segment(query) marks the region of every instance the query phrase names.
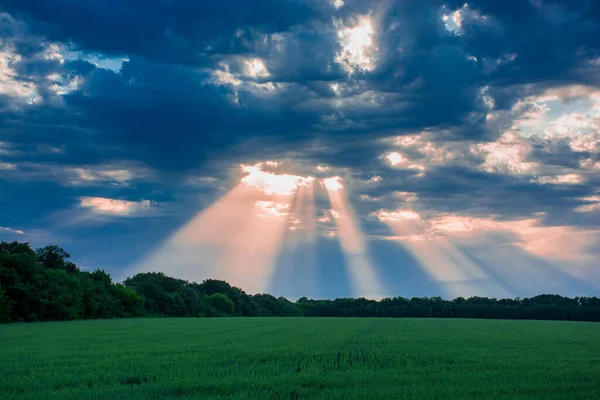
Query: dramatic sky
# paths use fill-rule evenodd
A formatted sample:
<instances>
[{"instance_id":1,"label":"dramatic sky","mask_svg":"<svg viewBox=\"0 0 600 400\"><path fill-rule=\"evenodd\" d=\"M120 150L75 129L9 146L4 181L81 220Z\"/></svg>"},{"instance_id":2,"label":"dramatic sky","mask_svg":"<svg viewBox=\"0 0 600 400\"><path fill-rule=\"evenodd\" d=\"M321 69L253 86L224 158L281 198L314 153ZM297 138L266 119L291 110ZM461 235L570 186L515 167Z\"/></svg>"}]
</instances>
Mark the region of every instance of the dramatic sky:
<instances>
[{"instance_id":1,"label":"dramatic sky","mask_svg":"<svg viewBox=\"0 0 600 400\"><path fill-rule=\"evenodd\" d=\"M461 296L522 297L543 293L599 295L600 286L600 2L592 0L415 1L314 0L0 0L0 240L29 241L34 247L60 243L82 269L104 268L118 281L139 271L160 271L186 280L225 279L251 293L264 292L291 297Z\"/></svg>"}]
</instances>

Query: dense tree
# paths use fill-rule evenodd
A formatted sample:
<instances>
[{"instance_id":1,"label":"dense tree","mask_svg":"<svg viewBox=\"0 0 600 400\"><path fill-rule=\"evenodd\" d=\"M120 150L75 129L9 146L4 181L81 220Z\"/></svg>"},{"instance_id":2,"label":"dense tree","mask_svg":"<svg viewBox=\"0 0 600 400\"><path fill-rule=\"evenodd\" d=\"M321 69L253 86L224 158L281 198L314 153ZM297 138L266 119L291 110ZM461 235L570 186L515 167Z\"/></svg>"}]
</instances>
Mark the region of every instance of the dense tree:
<instances>
[{"instance_id":1,"label":"dense tree","mask_svg":"<svg viewBox=\"0 0 600 400\"><path fill-rule=\"evenodd\" d=\"M33 250L28 243L0 242L0 322L7 322L139 317L145 316L156 317L168 316L177 317L270 316L349 317L426 317L459 318L536 319L600 321L600 299L596 297L579 297L571 298L550 294L543 294L529 298L503 299L476 297L445 300L439 297L387 298L378 301L361 298L340 298L333 300L314 300L303 297L294 302L267 294L250 295L224 281L208 279L200 283L186 281L155 272L137 274L120 283L115 283L107 272L99 269L92 272L79 270L65 250L55 245Z\"/></svg>"},{"instance_id":2,"label":"dense tree","mask_svg":"<svg viewBox=\"0 0 600 400\"><path fill-rule=\"evenodd\" d=\"M10 322L11 320L10 316L13 304L13 302L6 296L2 287L0 283L0 323Z\"/></svg>"},{"instance_id":3,"label":"dense tree","mask_svg":"<svg viewBox=\"0 0 600 400\"><path fill-rule=\"evenodd\" d=\"M216 293L205 297L205 299L211 307L215 310L216 314L215 316L229 316L234 314L235 307L233 302L227 295L220 293Z\"/></svg>"},{"instance_id":4,"label":"dense tree","mask_svg":"<svg viewBox=\"0 0 600 400\"><path fill-rule=\"evenodd\" d=\"M74 273L77 271L77 267L73 263L67 260L72 256L62 248L56 245L51 245L36 250L35 253L37 260L44 269L57 269L64 270L70 273Z\"/></svg>"}]
</instances>

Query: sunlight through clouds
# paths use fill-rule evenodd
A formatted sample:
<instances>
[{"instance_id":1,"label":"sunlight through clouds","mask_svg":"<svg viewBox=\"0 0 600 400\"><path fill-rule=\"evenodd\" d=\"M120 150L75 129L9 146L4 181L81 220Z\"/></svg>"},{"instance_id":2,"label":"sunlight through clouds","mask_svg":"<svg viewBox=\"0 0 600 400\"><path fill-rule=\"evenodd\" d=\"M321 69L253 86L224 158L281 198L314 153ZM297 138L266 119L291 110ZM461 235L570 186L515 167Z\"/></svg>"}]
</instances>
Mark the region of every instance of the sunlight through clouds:
<instances>
[{"instance_id":1,"label":"sunlight through clouds","mask_svg":"<svg viewBox=\"0 0 600 400\"><path fill-rule=\"evenodd\" d=\"M125 216L135 215L136 214L149 211L152 209L152 203L148 200L143 200L139 202L96 197L82 197L80 200L80 206L84 208L88 208L97 213L103 214Z\"/></svg>"},{"instance_id":2,"label":"sunlight through clouds","mask_svg":"<svg viewBox=\"0 0 600 400\"><path fill-rule=\"evenodd\" d=\"M290 195L300 187L307 187L308 185L314 178L310 177L304 177L295 175L283 174L276 174L271 172L267 172L263 170L265 163L260 163L250 166L242 164L241 169L243 173L248 174L240 181L249 186L259 189L267 194Z\"/></svg>"},{"instance_id":3,"label":"sunlight through clouds","mask_svg":"<svg viewBox=\"0 0 600 400\"><path fill-rule=\"evenodd\" d=\"M404 159L400 153L396 152L390 152L386 157L389 161L392 166L395 166L399 164L404 161Z\"/></svg>"},{"instance_id":4,"label":"sunlight through clouds","mask_svg":"<svg viewBox=\"0 0 600 400\"><path fill-rule=\"evenodd\" d=\"M37 91L35 83L21 79L20 78L14 69L14 65L21 61L21 56L15 52L15 49L7 45L7 46L0 46L0 95L7 95L13 97L15 97L28 104L33 104L41 102L41 98Z\"/></svg>"},{"instance_id":5,"label":"sunlight through clouds","mask_svg":"<svg viewBox=\"0 0 600 400\"><path fill-rule=\"evenodd\" d=\"M145 271L163 270L172 275L198 282L208 277L225 280L252 293L258 293L266 290L275 271L277 260L291 240L296 246L314 243L316 232L313 178L263 171L267 167L277 168L278 164L273 162L264 162L249 166L242 165L240 169L243 175L239 184L230 191L192 219L170 238L159 250L134 268ZM308 265L306 279L314 279L314 267Z\"/></svg>"},{"instance_id":6,"label":"sunlight through clouds","mask_svg":"<svg viewBox=\"0 0 600 400\"><path fill-rule=\"evenodd\" d=\"M344 4L345 4L343 0L332 0L331 3L334 7L334 8L338 9L344 6Z\"/></svg>"},{"instance_id":7,"label":"sunlight through clouds","mask_svg":"<svg viewBox=\"0 0 600 400\"><path fill-rule=\"evenodd\" d=\"M577 276L585 274L594 257L587 251L597 240L600 235L598 230L578 230L565 226L541 226L537 220L531 219L508 221L500 221L490 218L465 217L454 215L437 215L425 220L413 210L380 211L374 215L388 226L397 235L389 238L400 243L412 253L422 266L435 280L451 284L446 286L452 295L464 295L464 293L489 292L511 294L506 292L507 288L502 289L494 276L484 270L465 252L466 248L480 249L485 248L488 256L493 258L495 253L501 253L507 269L512 264L517 263L528 270L522 273L534 277L539 284L552 278L543 276L548 272L539 268L540 260L546 260L568 275ZM556 261L570 262L573 268L569 269ZM493 270L494 274L504 275L505 271ZM513 253L503 251L508 247L514 249ZM526 252L519 253L520 248ZM559 282L548 282L555 285Z\"/></svg>"},{"instance_id":8,"label":"sunlight through clouds","mask_svg":"<svg viewBox=\"0 0 600 400\"><path fill-rule=\"evenodd\" d=\"M381 222L385 222L397 236L390 238L394 240L398 240L419 262L422 267L433 279L444 283L447 291L453 296L475 292L474 282L486 278L486 274L473 262L466 257L449 239L431 230L430 225L415 212L411 210L400 210L392 212L387 212L382 210L375 214Z\"/></svg>"},{"instance_id":9,"label":"sunlight through clouds","mask_svg":"<svg viewBox=\"0 0 600 400\"><path fill-rule=\"evenodd\" d=\"M224 196L193 218L144 261L133 267L136 272L145 271L163 271L170 275L193 281L200 281L207 278L223 279L233 284L242 286L251 293L259 292L265 289L273 268L282 238L289 203L281 196L276 196L270 201L262 200L257 189L241 183Z\"/></svg>"},{"instance_id":10,"label":"sunlight through clouds","mask_svg":"<svg viewBox=\"0 0 600 400\"><path fill-rule=\"evenodd\" d=\"M373 20L368 16L360 16L355 25L349 27L344 25L341 21L337 21L339 43L341 47L341 51L337 54L336 61L344 66L347 71L351 73L362 70L365 71L371 71L375 69L377 47L374 39L375 33L373 25Z\"/></svg>"},{"instance_id":11,"label":"sunlight through clouds","mask_svg":"<svg viewBox=\"0 0 600 400\"><path fill-rule=\"evenodd\" d=\"M341 178L336 176L331 178L325 179L323 183L327 190L331 205L331 211L335 223L337 227L337 232L344 255L345 261L352 283L354 295L371 298L375 298L384 295L382 287L376 272L369 258L364 236L355 216L352 208L348 201L344 188L341 182Z\"/></svg>"},{"instance_id":12,"label":"sunlight through clouds","mask_svg":"<svg viewBox=\"0 0 600 400\"><path fill-rule=\"evenodd\" d=\"M270 283L269 291L278 291L281 285L293 287L295 292L301 295L308 295L314 293L318 283L317 268L317 250L316 246L318 237L317 226L317 214L315 202L315 185L312 181L308 187L299 187L297 196L295 196L291 210L288 216L287 232L284 232L285 239L277 261L276 275Z\"/></svg>"},{"instance_id":13,"label":"sunlight through clouds","mask_svg":"<svg viewBox=\"0 0 600 400\"><path fill-rule=\"evenodd\" d=\"M490 22L488 15L483 15L478 11L472 8L468 3L465 3L460 7L450 12L446 6L441 7L443 13L441 18L447 31L460 36L464 33L464 28L465 22L470 23L484 24Z\"/></svg>"},{"instance_id":14,"label":"sunlight through clouds","mask_svg":"<svg viewBox=\"0 0 600 400\"><path fill-rule=\"evenodd\" d=\"M246 69L246 74L254 78L262 78L267 77L270 75L264 63L261 59L256 58L254 59L244 61Z\"/></svg>"}]
</instances>

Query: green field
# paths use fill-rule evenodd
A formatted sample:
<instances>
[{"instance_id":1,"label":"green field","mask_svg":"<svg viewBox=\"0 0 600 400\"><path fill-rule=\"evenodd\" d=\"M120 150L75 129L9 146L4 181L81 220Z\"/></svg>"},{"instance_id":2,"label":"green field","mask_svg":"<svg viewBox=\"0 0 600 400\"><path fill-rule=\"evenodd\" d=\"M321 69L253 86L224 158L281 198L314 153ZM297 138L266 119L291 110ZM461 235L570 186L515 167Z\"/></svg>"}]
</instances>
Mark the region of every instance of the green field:
<instances>
[{"instance_id":1,"label":"green field","mask_svg":"<svg viewBox=\"0 0 600 400\"><path fill-rule=\"evenodd\" d=\"M148 319L106 320L6 325L0 327L0 396L7 399L155 399L178 398L292 399L411 399L434 398L589 399L600 398L600 324L579 322L413 319L230 318L226 319Z\"/></svg>"}]
</instances>

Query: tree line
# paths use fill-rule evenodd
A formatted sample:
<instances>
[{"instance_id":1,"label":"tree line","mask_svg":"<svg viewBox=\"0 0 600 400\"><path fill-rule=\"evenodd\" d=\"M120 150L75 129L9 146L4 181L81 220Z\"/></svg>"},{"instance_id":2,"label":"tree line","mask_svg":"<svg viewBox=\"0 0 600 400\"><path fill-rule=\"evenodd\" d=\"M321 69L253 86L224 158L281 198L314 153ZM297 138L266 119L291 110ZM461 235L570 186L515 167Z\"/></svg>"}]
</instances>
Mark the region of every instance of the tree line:
<instances>
[{"instance_id":1,"label":"tree line","mask_svg":"<svg viewBox=\"0 0 600 400\"><path fill-rule=\"evenodd\" d=\"M29 243L11 242L0 242L0 322L18 322L137 317L223 317L227 316L348 317L418 317L563 320L600 321L600 299L596 297L580 297L570 298L547 293L529 298L503 299L476 297L445 300L439 297L387 298L378 301L361 298L340 298L333 300L314 300L303 297L294 302L267 294L250 295L224 281L209 279L199 283L173 278L159 272L139 273L121 283L113 282L109 274L100 269L91 272L79 269L70 259L70 255L61 247L54 245L33 250Z\"/></svg>"}]
</instances>

